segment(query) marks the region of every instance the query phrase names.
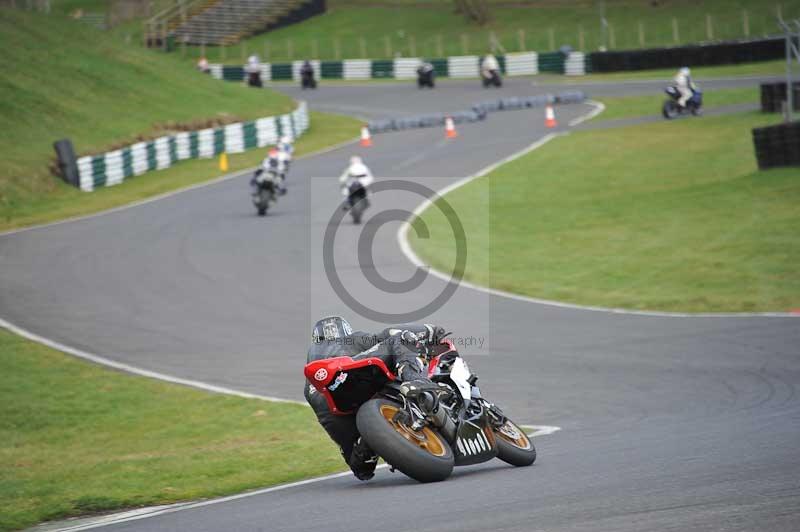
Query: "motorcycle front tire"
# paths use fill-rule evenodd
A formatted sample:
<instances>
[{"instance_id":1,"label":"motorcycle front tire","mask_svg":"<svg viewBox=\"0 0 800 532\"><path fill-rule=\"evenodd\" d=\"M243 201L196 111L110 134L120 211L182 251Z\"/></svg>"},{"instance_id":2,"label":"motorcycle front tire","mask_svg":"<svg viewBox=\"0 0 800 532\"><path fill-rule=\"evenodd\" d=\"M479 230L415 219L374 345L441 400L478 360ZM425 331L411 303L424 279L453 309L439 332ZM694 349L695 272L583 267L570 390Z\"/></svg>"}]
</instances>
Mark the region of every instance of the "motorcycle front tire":
<instances>
[{"instance_id":1,"label":"motorcycle front tire","mask_svg":"<svg viewBox=\"0 0 800 532\"><path fill-rule=\"evenodd\" d=\"M267 189L263 189L259 191L258 203L257 206L257 211L259 216L265 216L267 212L269 204L270 198L270 193Z\"/></svg>"},{"instance_id":2,"label":"motorcycle front tire","mask_svg":"<svg viewBox=\"0 0 800 532\"><path fill-rule=\"evenodd\" d=\"M397 403L385 398L375 398L363 404L357 412L356 423L361 436L368 445L374 451L393 467L411 478L423 483L442 481L451 475L454 465L454 455L450 446L441 434L429 427L424 427L419 431L413 431L400 421L393 421L395 414L403 408Z\"/></svg>"},{"instance_id":3,"label":"motorcycle front tire","mask_svg":"<svg viewBox=\"0 0 800 532\"><path fill-rule=\"evenodd\" d=\"M498 458L507 463L519 467L530 466L536 459L536 450L532 440L521 428L509 420L506 420L505 424L498 429L494 429L495 437L498 448Z\"/></svg>"}]
</instances>

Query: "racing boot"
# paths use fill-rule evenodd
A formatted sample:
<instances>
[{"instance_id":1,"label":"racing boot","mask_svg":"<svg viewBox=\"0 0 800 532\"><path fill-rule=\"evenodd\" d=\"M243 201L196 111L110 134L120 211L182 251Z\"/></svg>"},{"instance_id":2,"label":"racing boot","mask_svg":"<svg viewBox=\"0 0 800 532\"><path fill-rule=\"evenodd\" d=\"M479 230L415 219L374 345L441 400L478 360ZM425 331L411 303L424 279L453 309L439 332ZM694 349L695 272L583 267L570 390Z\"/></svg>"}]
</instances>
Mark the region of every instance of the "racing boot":
<instances>
[{"instance_id":1,"label":"racing boot","mask_svg":"<svg viewBox=\"0 0 800 532\"><path fill-rule=\"evenodd\" d=\"M367 445L360 437L354 445L348 463L355 476L360 480L365 481L370 479L374 476L374 472L378 461L378 457Z\"/></svg>"}]
</instances>

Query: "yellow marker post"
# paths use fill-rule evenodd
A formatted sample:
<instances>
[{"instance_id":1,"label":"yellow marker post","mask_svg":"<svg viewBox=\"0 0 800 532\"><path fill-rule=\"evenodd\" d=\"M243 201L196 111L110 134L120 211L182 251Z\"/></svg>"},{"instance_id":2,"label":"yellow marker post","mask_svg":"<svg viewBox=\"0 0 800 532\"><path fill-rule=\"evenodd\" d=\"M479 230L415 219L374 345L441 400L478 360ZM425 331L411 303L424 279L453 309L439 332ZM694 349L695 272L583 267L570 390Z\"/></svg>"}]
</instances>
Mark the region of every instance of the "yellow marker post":
<instances>
[{"instance_id":1,"label":"yellow marker post","mask_svg":"<svg viewBox=\"0 0 800 532\"><path fill-rule=\"evenodd\" d=\"M220 156L219 165L219 169L224 172L228 171L229 168L227 154L223 152Z\"/></svg>"}]
</instances>

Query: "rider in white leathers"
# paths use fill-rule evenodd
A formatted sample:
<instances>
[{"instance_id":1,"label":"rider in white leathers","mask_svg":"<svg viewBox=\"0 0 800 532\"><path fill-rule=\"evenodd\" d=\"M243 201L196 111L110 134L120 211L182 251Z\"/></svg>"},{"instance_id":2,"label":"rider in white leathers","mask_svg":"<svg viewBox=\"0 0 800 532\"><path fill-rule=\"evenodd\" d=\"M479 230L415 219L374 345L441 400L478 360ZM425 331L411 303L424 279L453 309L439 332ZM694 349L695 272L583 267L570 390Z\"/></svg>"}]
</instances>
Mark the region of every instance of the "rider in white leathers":
<instances>
[{"instance_id":1,"label":"rider in white leathers","mask_svg":"<svg viewBox=\"0 0 800 532\"><path fill-rule=\"evenodd\" d=\"M493 70L495 71L499 71L500 67L498 62L494 55L490 53L485 56L481 64L481 68L485 75Z\"/></svg>"},{"instance_id":2,"label":"rider in white leathers","mask_svg":"<svg viewBox=\"0 0 800 532\"><path fill-rule=\"evenodd\" d=\"M695 86L691 78L689 67L682 67L674 77L674 81L676 88L681 95L678 100L678 104L682 107L686 107L688 100L692 97Z\"/></svg>"},{"instance_id":3,"label":"rider in white leathers","mask_svg":"<svg viewBox=\"0 0 800 532\"><path fill-rule=\"evenodd\" d=\"M290 163L292 159L293 153L293 147L291 138L287 135L283 135L279 140L277 146L278 150L284 154L284 159L287 164L287 171L288 169L288 163Z\"/></svg>"},{"instance_id":4,"label":"rider in white leathers","mask_svg":"<svg viewBox=\"0 0 800 532\"><path fill-rule=\"evenodd\" d=\"M264 173L268 176L274 176L273 182L281 196L286 193L286 188L284 183L286 171L286 166L280 151L273 147L268 151L268 155L263 159L261 168L254 177L253 184L256 178Z\"/></svg>"},{"instance_id":5,"label":"rider in white leathers","mask_svg":"<svg viewBox=\"0 0 800 532\"><path fill-rule=\"evenodd\" d=\"M350 160L350 164L343 174L339 178L342 194L347 200L343 207L346 211L352 204L352 198L350 198L350 186L355 182L359 182L366 192L374 180L372 173L359 156L352 156Z\"/></svg>"}]
</instances>

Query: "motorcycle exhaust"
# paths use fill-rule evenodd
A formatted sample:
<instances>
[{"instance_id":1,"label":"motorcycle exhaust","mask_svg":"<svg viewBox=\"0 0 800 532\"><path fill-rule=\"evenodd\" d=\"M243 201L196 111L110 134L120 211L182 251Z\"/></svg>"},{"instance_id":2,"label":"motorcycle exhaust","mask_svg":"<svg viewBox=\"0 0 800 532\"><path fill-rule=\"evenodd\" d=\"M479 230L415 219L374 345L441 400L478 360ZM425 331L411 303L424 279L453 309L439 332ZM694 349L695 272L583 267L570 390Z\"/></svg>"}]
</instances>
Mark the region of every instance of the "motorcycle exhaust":
<instances>
[{"instance_id":1,"label":"motorcycle exhaust","mask_svg":"<svg viewBox=\"0 0 800 532\"><path fill-rule=\"evenodd\" d=\"M439 404L438 398L433 394L429 393L424 393L420 398L419 402L424 411L428 412L428 418L433 426L435 426L448 441L453 441L456 436L457 428L455 424L448 414L445 408Z\"/></svg>"}]
</instances>

